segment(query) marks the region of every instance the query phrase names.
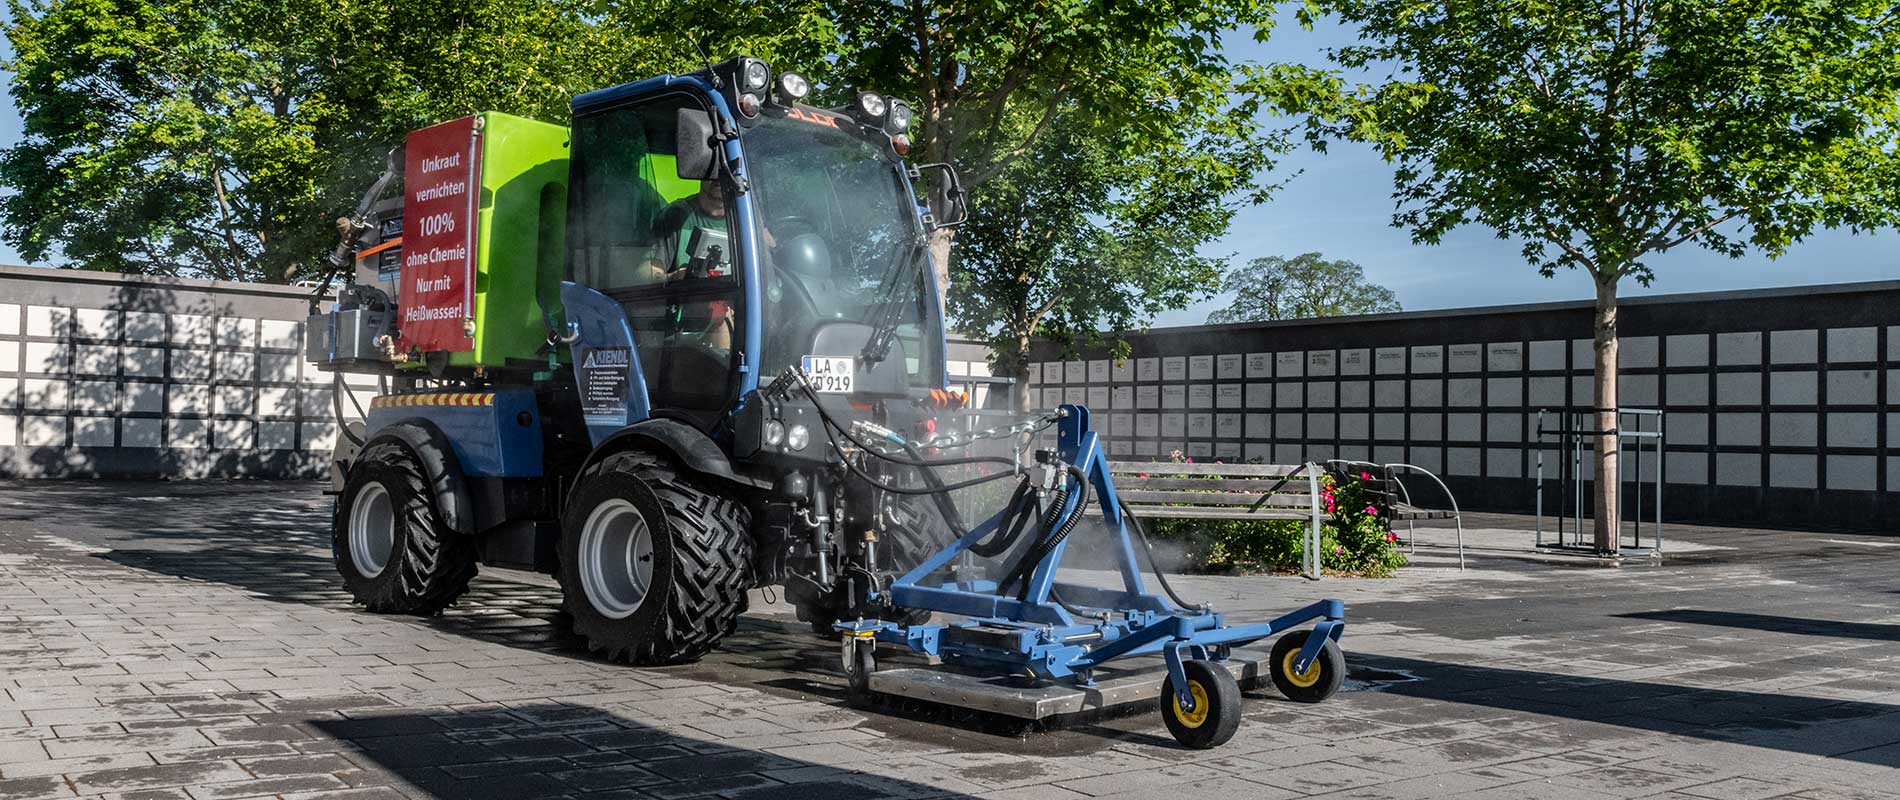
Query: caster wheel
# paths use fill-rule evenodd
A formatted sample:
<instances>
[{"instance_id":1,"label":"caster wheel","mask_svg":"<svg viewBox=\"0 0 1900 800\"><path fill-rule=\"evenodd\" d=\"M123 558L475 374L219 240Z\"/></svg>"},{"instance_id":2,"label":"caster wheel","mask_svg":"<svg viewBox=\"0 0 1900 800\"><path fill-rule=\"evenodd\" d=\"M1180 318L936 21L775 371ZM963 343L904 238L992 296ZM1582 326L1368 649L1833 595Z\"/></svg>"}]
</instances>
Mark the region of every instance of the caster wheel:
<instances>
[{"instance_id":1,"label":"caster wheel","mask_svg":"<svg viewBox=\"0 0 1900 800\"><path fill-rule=\"evenodd\" d=\"M1229 741L1237 732L1241 715L1241 692L1237 683L1226 668L1209 662L1196 660L1186 662L1183 666L1193 704L1192 709L1184 709L1175 692L1174 678L1170 677L1164 682L1160 699L1163 719L1170 733L1180 744L1193 749L1209 749Z\"/></svg>"},{"instance_id":2,"label":"caster wheel","mask_svg":"<svg viewBox=\"0 0 1900 800\"><path fill-rule=\"evenodd\" d=\"M852 699L858 702L866 701L871 697L870 678L876 668L875 655L875 639L867 637L845 636L842 639L842 665L846 676L847 688Z\"/></svg>"},{"instance_id":3,"label":"caster wheel","mask_svg":"<svg viewBox=\"0 0 1900 800\"><path fill-rule=\"evenodd\" d=\"M1341 688L1346 669L1342 653L1335 641L1326 641L1319 654L1304 672L1294 672L1294 664L1311 631L1301 630L1287 634L1276 641L1270 653L1270 671L1272 680L1277 689L1291 701L1306 703L1318 703L1332 696Z\"/></svg>"}]
</instances>

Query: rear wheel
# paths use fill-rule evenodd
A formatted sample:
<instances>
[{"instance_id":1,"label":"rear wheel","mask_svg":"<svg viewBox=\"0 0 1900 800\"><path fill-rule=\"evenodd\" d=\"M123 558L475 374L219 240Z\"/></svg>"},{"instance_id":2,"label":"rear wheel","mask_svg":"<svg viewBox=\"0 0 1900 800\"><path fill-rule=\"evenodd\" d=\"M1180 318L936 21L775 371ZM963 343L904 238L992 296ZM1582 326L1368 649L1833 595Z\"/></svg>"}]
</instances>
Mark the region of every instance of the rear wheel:
<instances>
[{"instance_id":1,"label":"rear wheel","mask_svg":"<svg viewBox=\"0 0 1900 800\"><path fill-rule=\"evenodd\" d=\"M472 543L443 524L427 492L427 483L415 458L399 444L385 441L371 444L354 461L338 499L333 525L333 554L337 568L355 601L373 612L434 615L454 602L467 588L477 569Z\"/></svg>"},{"instance_id":2,"label":"rear wheel","mask_svg":"<svg viewBox=\"0 0 1900 800\"><path fill-rule=\"evenodd\" d=\"M608 456L581 476L564 515L559 574L566 612L572 616L574 631L609 659L647 666L695 661L735 629L738 616L745 610L751 557L748 511L735 499L697 484L666 460L650 454L633 452Z\"/></svg>"}]
</instances>

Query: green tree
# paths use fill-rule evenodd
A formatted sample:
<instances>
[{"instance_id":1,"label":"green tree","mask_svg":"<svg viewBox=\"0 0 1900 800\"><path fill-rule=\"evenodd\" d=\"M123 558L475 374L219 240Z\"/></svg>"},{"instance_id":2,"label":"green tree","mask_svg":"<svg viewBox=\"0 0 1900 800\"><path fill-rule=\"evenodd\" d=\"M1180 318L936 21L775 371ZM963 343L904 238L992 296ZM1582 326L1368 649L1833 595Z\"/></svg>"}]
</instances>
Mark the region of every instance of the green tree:
<instances>
[{"instance_id":1,"label":"green tree","mask_svg":"<svg viewBox=\"0 0 1900 800\"><path fill-rule=\"evenodd\" d=\"M1596 449L1595 540L1601 551L1616 548L1617 424L1617 388L1617 290L1624 277L1647 285L1654 275L1644 259L1686 244L1737 258L1752 249L1774 257L1819 227L1870 230L1900 223L1900 106L1900 23L1891 0L1795 0L1739 3L1726 0L1517 0L1502 4L1468 0L1314 0L1360 32L1360 41L1330 54L1336 67L1396 76L1387 83L1352 88L1340 72L1315 73L1265 89L1287 108L1305 112L1315 138L1340 137L1377 142L1396 164L1394 221L1421 243L1436 243L1456 227L1476 223L1523 244L1523 256L1547 277L1561 268L1582 269L1594 282L1595 425L1608 432Z\"/></svg>"},{"instance_id":2,"label":"green tree","mask_svg":"<svg viewBox=\"0 0 1900 800\"><path fill-rule=\"evenodd\" d=\"M923 162L953 161L963 173L966 188L979 188L1031 153L1062 117L1065 124L1139 130L1159 143L1178 141L1178 124L1225 103L1235 76L1219 45L1219 36L1236 26L1255 26L1264 34L1271 24L1270 3L1247 0L1172 0L1142 5L1096 0L1060 3L952 3L915 0L887 3L817 0L834 24L836 58L826 73L833 85L889 92L917 103L914 158ZM932 243L941 285L949 286L951 232L942 232ZM1089 111L1087 115L1067 115L1072 108Z\"/></svg>"},{"instance_id":3,"label":"green tree","mask_svg":"<svg viewBox=\"0 0 1900 800\"><path fill-rule=\"evenodd\" d=\"M491 0L338 4L295 0L61 0L54 2L12 0L8 36L14 47L12 94L23 118L24 137L0 156L0 183L15 192L0 202L7 240L31 261L55 257L87 269L277 282L318 263L336 234L327 222L351 208L391 148L411 129L485 109L562 121L575 88L591 88L630 59L597 54L655 50L613 41L585 18L588 3Z\"/></svg>"},{"instance_id":4,"label":"green tree","mask_svg":"<svg viewBox=\"0 0 1900 800\"><path fill-rule=\"evenodd\" d=\"M1021 377L1029 339L1038 334L1070 347L1100 330L1140 327L1155 310L1188 302L1197 287L1212 286L1208 263L1191 254L1194 247L1225 232L1234 202L1263 200L1267 190L1255 180L1279 146L1279 132L1252 125L1255 98L1233 94L1250 67L1229 62L1220 39L1243 26L1263 40L1272 24L1272 3L1258 0L1167 0L1142 4L1100 0L1054 3L954 3L914 0L880 3L815 0L833 25L835 58L819 73L833 88L879 90L917 103L912 161L954 163L976 200L965 234L944 230L932 235L932 256L955 325L997 343L999 373ZM952 251L952 241L965 238L977 243ZM1011 236L1034 230L1042 240Z\"/></svg>"},{"instance_id":5,"label":"green tree","mask_svg":"<svg viewBox=\"0 0 1900 800\"><path fill-rule=\"evenodd\" d=\"M1353 261L1324 259L1320 253L1312 252L1290 258L1271 256L1253 259L1247 266L1227 273L1222 285L1223 291L1234 293L1232 304L1209 314L1207 324L1311 318L1392 312L1403 310L1393 290L1367 280L1362 267Z\"/></svg>"},{"instance_id":6,"label":"green tree","mask_svg":"<svg viewBox=\"0 0 1900 800\"><path fill-rule=\"evenodd\" d=\"M1086 126L1060 126L977 192L970 221L958 238L958 267L948 309L966 330L983 336L990 346L997 374L1024 377L1031 346L1038 337L1070 351L1141 326L1155 313L1205 297L1218 282L1222 262L1195 252L1205 240L1225 229L1232 212L1220 193L1186 180L1173 159L1161 155L1131 160L1113 144L1090 136ZM1026 380L1016 384L1018 408L1030 407ZM1118 357L1127 346L1115 339Z\"/></svg>"}]
</instances>

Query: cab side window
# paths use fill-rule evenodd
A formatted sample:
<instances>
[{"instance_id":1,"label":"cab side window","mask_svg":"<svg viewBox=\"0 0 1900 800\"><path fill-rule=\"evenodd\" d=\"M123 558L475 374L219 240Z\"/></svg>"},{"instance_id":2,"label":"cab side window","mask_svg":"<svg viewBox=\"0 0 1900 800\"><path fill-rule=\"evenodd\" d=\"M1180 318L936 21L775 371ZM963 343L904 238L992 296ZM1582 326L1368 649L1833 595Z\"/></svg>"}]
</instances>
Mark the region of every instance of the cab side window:
<instances>
[{"instance_id":1,"label":"cab side window","mask_svg":"<svg viewBox=\"0 0 1900 800\"><path fill-rule=\"evenodd\" d=\"M573 157L568 268L574 280L618 300L626 310L653 408L705 413L687 414L708 428L728 403L737 372L738 313L731 244L720 250L724 265L712 267L689 252L695 229L706 229L701 238L711 242L729 236L725 223L732 202L717 184L677 177L675 127L680 109L704 110L701 102L690 95L672 94L575 118L572 129Z\"/></svg>"}]
</instances>

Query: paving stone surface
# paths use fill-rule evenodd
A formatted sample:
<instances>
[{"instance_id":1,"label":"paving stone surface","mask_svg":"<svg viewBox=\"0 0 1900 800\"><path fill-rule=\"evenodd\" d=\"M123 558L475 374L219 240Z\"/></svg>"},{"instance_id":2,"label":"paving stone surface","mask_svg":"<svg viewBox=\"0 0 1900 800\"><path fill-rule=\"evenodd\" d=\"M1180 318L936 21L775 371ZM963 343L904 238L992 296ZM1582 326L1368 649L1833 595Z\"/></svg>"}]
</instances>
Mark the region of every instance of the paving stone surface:
<instances>
[{"instance_id":1,"label":"paving stone surface","mask_svg":"<svg viewBox=\"0 0 1900 800\"><path fill-rule=\"evenodd\" d=\"M309 483L0 483L0 800L36 798L377 798L702 797L809 800L899 797L1072 798L1711 798L1900 798L1900 540L1859 536L1667 526L1665 539L1683 546L1660 561L1617 566L1527 553L1529 519L1471 515L1470 569L1460 572L1446 549L1426 546L1400 578L1382 581L1212 576L1177 577L1177 589L1243 618L1267 618L1325 595L1347 600L1349 688L1326 704L1294 705L1268 689L1248 693L1240 734L1215 751L1180 749L1150 712L1028 733L992 720L845 704L834 651L760 594L737 635L699 665L641 670L599 662L561 629L558 586L544 577L489 569L460 603L434 619L366 614L340 591L329 553L330 500ZM1419 538L1449 544L1450 531L1432 528Z\"/></svg>"}]
</instances>

